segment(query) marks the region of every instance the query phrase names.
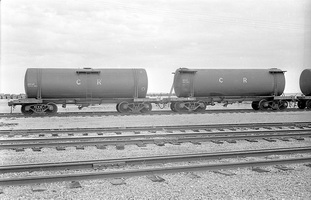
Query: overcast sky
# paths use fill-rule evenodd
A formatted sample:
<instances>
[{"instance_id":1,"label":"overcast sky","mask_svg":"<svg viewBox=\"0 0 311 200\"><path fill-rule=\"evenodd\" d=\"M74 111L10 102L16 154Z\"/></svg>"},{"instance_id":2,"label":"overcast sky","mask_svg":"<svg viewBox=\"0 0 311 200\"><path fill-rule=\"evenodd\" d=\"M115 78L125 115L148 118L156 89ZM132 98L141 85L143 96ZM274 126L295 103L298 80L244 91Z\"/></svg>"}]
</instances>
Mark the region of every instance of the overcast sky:
<instances>
[{"instance_id":1,"label":"overcast sky","mask_svg":"<svg viewBox=\"0 0 311 200\"><path fill-rule=\"evenodd\" d=\"M100 68L145 68L148 74L149 82L149 92L169 92L173 78L172 72L181 67L196 68L271 68L276 67L287 71L286 76L287 81L285 92L299 92L299 77L302 70L306 68L311 68L311 35L310 31L311 5L311 0L180 0L156 0L152 1L142 0L78 0L1 0L1 84L0 93L24 93L24 75L27 68L81 68L85 67Z\"/></svg>"}]
</instances>

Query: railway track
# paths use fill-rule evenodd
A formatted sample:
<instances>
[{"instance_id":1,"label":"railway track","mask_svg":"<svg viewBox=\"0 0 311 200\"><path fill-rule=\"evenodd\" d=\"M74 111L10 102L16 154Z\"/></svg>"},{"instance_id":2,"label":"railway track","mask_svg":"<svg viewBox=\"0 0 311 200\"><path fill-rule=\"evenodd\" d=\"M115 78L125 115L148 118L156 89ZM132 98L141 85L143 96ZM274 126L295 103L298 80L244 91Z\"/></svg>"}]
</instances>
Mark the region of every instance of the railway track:
<instances>
[{"instance_id":1,"label":"railway track","mask_svg":"<svg viewBox=\"0 0 311 200\"><path fill-rule=\"evenodd\" d=\"M100 112L102 111L92 112L59 112L54 115L39 114L37 115L26 116L21 113L0 113L0 117L7 118L12 118L10 117L19 118L25 118L58 117L65 117L80 116L84 117L95 116L122 116L143 115L173 115L194 114L204 114L225 113L267 113L271 112L275 113L280 112L284 113L289 112L307 112L311 111L307 109L289 108L288 109L282 110L262 110L256 111L252 109L208 109L202 112L183 112L181 113L173 112L170 110L158 110L152 111L148 113L119 113L115 111L106 111Z\"/></svg>"},{"instance_id":2,"label":"railway track","mask_svg":"<svg viewBox=\"0 0 311 200\"><path fill-rule=\"evenodd\" d=\"M269 155L290 154L296 153L297 154L311 153L311 147L290 148L268 149L243 151L223 152L194 154L190 154L162 156L130 158L103 160L81 161L75 162L53 163L30 164L3 166L0 169L0 173L12 173L30 171L74 169L83 169L90 168L101 169L111 166L140 165L160 163L187 162L197 160L211 160L227 158L248 157L260 157ZM13 178L8 178L0 179L0 186L13 185L19 185L40 183L66 181L110 178L120 178L134 176L138 176L184 172L202 171L211 170L230 169L246 167L255 167L271 165L279 165L297 163L311 163L311 157L304 156L297 158L260 160L256 161L223 163L207 164L189 164L181 166L149 168L129 170L103 171L87 173L74 173L58 175L42 176L33 176Z\"/></svg>"},{"instance_id":3,"label":"railway track","mask_svg":"<svg viewBox=\"0 0 311 200\"><path fill-rule=\"evenodd\" d=\"M51 129L14 129L0 130L0 136L6 135L12 137L19 135L26 136L36 134L40 137L47 135L58 136L58 134L67 134L71 136L78 133L84 133L87 135L90 133L95 133L98 135L102 135L105 133L112 133L121 134L125 132L133 132L136 134L140 134L141 131L148 131L152 133L156 133L157 131L168 132L177 131L184 132L189 130L192 131L197 132L201 130L206 131L211 131L214 129L221 131L223 131L226 129L233 131L240 129L248 129L259 130L260 128L267 129L277 128L278 129L300 129L311 128L311 122L286 122L282 123L256 123L234 124L222 124L200 125L187 125L165 126L158 126L120 127L109 127L87 128L73 128Z\"/></svg>"},{"instance_id":4,"label":"railway track","mask_svg":"<svg viewBox=\"0 0 311 200\"><path fill-rule=\"evenodd\" d=\"M43 148L55 148L58 150L65 150L65 147L72 146L76 147L78 149L82 149L86 146L95 146L104 149L109 145L113 145L117 147L117 149L124 149L126 145L135 145L142 147L148 144L155 144L159 146L163 146L166 144L173 144L178 145L182 143L190 142L194 144L201 144L201 142L208 142L208 141L219 144L226 142L231 143L236 143L236 140L246 140L250 142L257 142L258 139L263 139L270 142L275 142L276 140L289 141L290 138L298 140L303 140L307 137L311 137L311 128L306 128L302 129L290 129L268 130L227 131L215 132L210 132L208 131L202 132L163 133L157 134L143 134L108 136L88 136L76 137L38 138L0 139L0 149L14 149L17 151L22 151L27 148L31 148L36 151L40 151Z\"/></svg>"},{"instance_id":5,"label":"railway track","mask_svg":"<svg viewBox=\"0 0 311 200\"><path fill-rule=\"evenodd\" d=\"M186 154L173 155L163 156L151 156L145 157L127 158L115 159L95 160L81 161L69 162L47 163L30 164L16 165L0 166L0 173L13 173L29 171L33 172L34 171L61 170L92 169L104 168L111 167L130 165L146 165L163 163L184 162L196 161L205 160L213 160L229 158L235 158L256 157L273 155L296 154L311 153L311 145L306 147L284 148L271 149L251 150L241 151L219 152L208 153Z\"/></svg>"}]
</instances>

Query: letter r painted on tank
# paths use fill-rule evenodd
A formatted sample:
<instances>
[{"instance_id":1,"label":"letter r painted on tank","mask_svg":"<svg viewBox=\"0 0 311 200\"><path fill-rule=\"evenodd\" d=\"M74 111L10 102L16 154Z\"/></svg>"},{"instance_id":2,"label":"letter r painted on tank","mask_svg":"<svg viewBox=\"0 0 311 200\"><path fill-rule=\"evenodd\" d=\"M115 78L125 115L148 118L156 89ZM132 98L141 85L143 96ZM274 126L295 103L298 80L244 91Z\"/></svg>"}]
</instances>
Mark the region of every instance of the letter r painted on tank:
<instances>
[{"instance_id":1,"label":"letter r painted on tank","mask_svg":"<svg viewBox=\"0 0 311 200\"><path fill-rule=\"evenodd\" d=\"M247 78L245 77L243 77L243 83L247 83Z\"/></svg>"},{"instance_id":2,"label":"letter r painted on tank","mask_svg":"<svg viewBox=\"0 0 311 200\"><path fill-rule=\"evenodd\" d=\"M219 82L222 83L223 83L223 78L219 78Z\"/></svg>"},{"instance_id":3,"label":"letter r painted on tank","mask_svg":"<svg viewBox=\"0 0 311 200\"><path fill-rule=\"evenodd\" d=\"M77 85L81 85L81 80L79 79L77 79L76 83Z\"/></svg>"},{"instance_id":4,"label":"letter r painted on tank","mask_svg":"<svg viewBox=\"0 0 311 200\"><path fill-rule=\"evenodd\" d=\"M97 85L101 85L102 83L101 84L102 79L97 79Z\"/></svg>"}]
</instances>

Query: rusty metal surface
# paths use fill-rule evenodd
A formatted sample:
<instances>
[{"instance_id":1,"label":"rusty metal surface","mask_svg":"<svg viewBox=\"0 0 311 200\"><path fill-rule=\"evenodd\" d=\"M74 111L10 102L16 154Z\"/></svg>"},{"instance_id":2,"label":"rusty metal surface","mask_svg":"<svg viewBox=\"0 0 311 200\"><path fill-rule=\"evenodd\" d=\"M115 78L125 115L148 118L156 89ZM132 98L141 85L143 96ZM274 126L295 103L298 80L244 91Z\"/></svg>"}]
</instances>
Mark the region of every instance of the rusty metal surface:
<instances>
[{"instance_id":1,"label":"rusty metal surface","mask_svg":"<svg viewBox=\"0 0 311 200\"><path fill-rule=\"evenodd\" d=\"M147 74L145 69L70 69L64 69L60 68L56 69L48 68L44 69L34 68L28 68L25 77L25 91L28 98L35 98L39 97L44 98L119 98L132 98L136 97L145 99L148 87L148 81Z\"/></svg>"},{"instance_id":2,"label":"rusty metal surface","mask_svg":"<svg viewBox=\"0 0 311 200\"><path fill-rule=\"evenodd\" d=\"M174 89L177 97L187 97L192 96L196 97L217 96L263 96L280 95L283 93L285 86L285 81L284 72L278 69L190 69L192 70L184 69L177 69L175 73L174 82Z\"/></svg>"},{"instance_id":3,"label":"rusty metal surface","mask_svg":"<svg viewBox=\"0 0 311 200\"><path fill-rule=\"evenodd\" d=\"M300 85L300 89L303 94L307 96L311 96L311 69L306 69L304 70L303 70L300 76L300 80L299 81Z\"/></svg>"}]
</instances>

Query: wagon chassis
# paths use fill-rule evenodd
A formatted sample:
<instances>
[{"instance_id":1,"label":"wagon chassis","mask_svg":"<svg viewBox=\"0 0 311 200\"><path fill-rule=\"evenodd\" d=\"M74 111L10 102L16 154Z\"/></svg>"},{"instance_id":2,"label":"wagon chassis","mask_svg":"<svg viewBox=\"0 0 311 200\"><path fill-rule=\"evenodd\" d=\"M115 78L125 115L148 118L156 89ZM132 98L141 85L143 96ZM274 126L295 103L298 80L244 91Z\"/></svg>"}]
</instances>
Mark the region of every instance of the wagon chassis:
<instances>
[{"instance_id":1,"label":"wagon chassis","mask_svg":"<svg viewBox=\"0 0 311 200\"><path fill-rule=\"evenodd\" d=\"M117 103L116 108L117 111L123 113L142 113L151 111L152 107L151 103L147 102L134 102L134 99L128 98L103 99L101 98L86 99L82 98L68 99L42 99L29 98L25 99L21 99L10 101L8 104L9 106L14 107L17 105L21 105L21 112L26 115L30 115L34 113L39 114L43 114L43 113L52 115L56 113L58 109L57 108L57 104L61 104L64 109L67 104L73 104L77 105L80 110L84 107L87 107L91 105L100 104L98 105L109 103Z\"/></svg>"},{"instance_id":2,"label":"wagon chassis","mask_svg":"<svg viewBox=\"0 0 311 200\"><path fill-rule=\"evenodd\" d=\"M68 103L77 105L79 109L92 105L99 104L97 105L112 103L116 103L116 110L121 113L146 113L152 111L152 103L157 105L162 108L169 104L172 111L181 113L190 112L204 112L208 105L214 106L217 103L222 103L225 107L230 104L243 102L247 101L252 102L252 108L255 110L282 110L288 107L289 102L298 103L298 107L302 109L306 108L311 109L311 97L301 96L302 97L288 96L213 96L209 97L194 97L180 98L176 97L158 98L157 97L151 98L95 98L89 99L89 98L43 99L29 98L10 101L8 104L11 108L21 104L21 112L26 115L30 115L34 113L39 114L44 114L53 115L58 111L57 104L61 104L64 109Z\"/></svg>"}]
</instances>

